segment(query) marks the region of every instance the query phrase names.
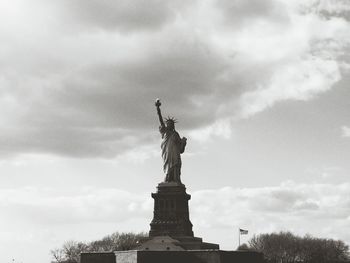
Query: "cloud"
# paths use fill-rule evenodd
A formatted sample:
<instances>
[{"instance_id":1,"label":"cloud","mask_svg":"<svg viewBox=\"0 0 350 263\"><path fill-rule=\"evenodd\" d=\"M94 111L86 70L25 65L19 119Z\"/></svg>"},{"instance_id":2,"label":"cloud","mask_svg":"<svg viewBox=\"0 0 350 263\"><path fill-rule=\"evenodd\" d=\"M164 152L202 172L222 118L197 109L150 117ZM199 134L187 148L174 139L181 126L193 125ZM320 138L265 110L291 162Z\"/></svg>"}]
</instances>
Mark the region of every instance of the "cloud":
<instances>
[{"instance_id":1,"label":"cloud","mask_svg":"<svg viewBox=\"0 0 350 263\"><path fill-rule=\"evenodd\" d=\"M281 1L275 0L269 0L265 1L253 0L249 2L242 0L228 1L230 0L225 0L223 1L215 1L218 8L224 15L223 18L223 22L229 26L239 27L244 26L249 23L257 22L253 20L269 20L273 22L283 23L288 21L288 17L285 9Z\"/></svg>"},{"instance_id":2,"label":"cloud","mask_svg":"<svg viewBox=\"0 0 350 263\"><path fill-rule=\"evenodd\" d=\"M343 126L341 129L342 133L342 137L350 137L350 128L346 126Z\"/></svg>"},{"instance_id":3,"label":"cloud","mask_svg":"<svg viewBox=\"0 0 350 263\"><path fill-rule=\"evenodd\" d=\"M327 5L317 8L316 1L284 1L280 0L256 1L256 5L249 5L244 1L197 1L187 4L182 1L92 1L88 3L78 0L50 3L37 0L29 4L21 0L15 0L10 3L0 3L0 70L0 105L2 109L0 119L1 158L8 158L19 154L46 153L82 158L87 157L111 158L139 147L154 143L157 139L157 119L154 106L154 98L162 98L164 115L173 115L179 119L178 129L202 135L202 142L213 136L230 137L232 120L251 117L258 113L286 100L310 100L332 89L333 85L342 78L348 63L342 55L348 51L349 35L349 23L339 10L346 10L346 3L341 4L337 10L330 10L327 20L319 10L328 9Z\"/></svg>"},{"instance_id":4,"label":"cloud","mask_svg":"<svg viewBox=\"0 0 350 263\"><path fill-rule=\"evenodd\" d=\"M223 242L220 231L227 231L239 226L248 228L252 234L284 230L289 230L302 235L309 233L316 236L335 238L340 238L350 243L350 235L343 231L344 227L349 227L350 200L348 195L350 188L350 183L332 184L299 184L289 181L278 186L249 188L238 188L226 187L219 189L193 191L190 205L191 219L195 229L199 233L206 233L211 239ZM74 192L62 192L57 189L28 187L13 189L0 189L0 208L4 212L0 222L12 222L4 225L17 227L30 222L34 226L50 227L50 229L58 229L63 226L116 223L120 225L128 222L131 218L139 222L150 222L152 214L153 200L144 196L150 196L146 193L133 193L116 189L88 187L82 188ZM148 225L136 226L147 231Z\"/></svg>"},{"instance_id":5,"label":"cloud","mask_svg":"<svg viewBox=\"0 0 350 263\"><path fill-rule=\"evenodd\" d=\"M345 20L330 16L328 20L323 19L319 12L314 10L318 4L322 7L322 1L317 4L316 1L307 1L302 4L297 4L290 6L288 17L291 19L284 29L289 27L289 30L282 32L279 37L268 31L264 37L267 41L257 48L258 52L255 57L264 60L268 59L277 62L274 66L270 66L269 69L274 69L269 78L263 79L257 84L255 89L243 93L240 103L241 107L240 115L245 118L256 114L275 105L276 103L288 100L298 100L307 101L329 90L341 79L342 63L341 53L349 51L349 38L345 33L349 25ZM295 12L295 8L299 8L300 12ZM268 24L264 27L270 27ZM271 50L277 51L271 53Z\"/></svg>"},{"instance_id":6,"label":"cloud","mask_svg":"<svg viewBox=\"0 0 350 263\"><path fill-rule=\"evenodd\" d=\"M135 195L126 191L115 189L98 189L90 187L83 188L75 193L61 194L57 193L55 189L39 189L35 187L26 187L19 189L2 189L0 192L1 200L0 205L6 212L4 219L14 219L25 222L32 222L32 224L56 225L65 224L73 224L97 222L103 222L105 223L118 221L122 222L127 220L131 217L136 217L145 216L150 209L152 204L150 199L145 200L144 196L140 195Z\"/></svg>"},{"instance_id":7,"label":"cloud","mask_svg":"<svg viewBox=\"0 0 350 263\"><path fill-rule=\"evenodd\" d=\"M242 117L248 117L262 111L267 108L272 107L275 103L287 100L299 100L306 101L311 99L318 94L323 93L331 89L333 84L340 80L340 73L338 64L334 61L311 58L308 60L294 61L296 62L290 65L286 65L277 70L266 87L260 86L257 90L248 92L243 95L241 100L242 106Z\"/></svg>"},{"instance_id":8,"label":"cloud","mask_svg":"<svg viewBox=\"0 0 350 263\"><path fill-rule=\"evenodd\" d=\"M318 4L315 0L314 9L315 7L316 11L328 18L335 15L336 16L342 17L348 20L350 20L350 8L349 3L345 0L321 0L323 1L318 1Z\"/></svg>"},{"instance_id":9,"label":"cloud","mask_svg":"<svg viewBox=\"0 0 350 263\"><path fill-rule=\"evenodd\" d=\"M214 136L223 138L227 139L231 137L232 133L230 120L228 119L222 119L218 121L217 121L213 124L207 127L196 130L191 131L189 134L190 138L201 142L204 142L211 138L215 137Z\"/></svg>"},{"instance_id":10,"label":"cloud","mask_svg":"<svg viewBox=\"0 0 350 263\"><path fill-rule=\"evenodd\" d=\"M146 1L142 0L122 1L95 0L87 2L80 0L65 0L59 2L54 5L59 11L59 18L67 22L74 27L79 26L92 29L117 30L124 32L150 30L155 30L159 29L176 18L178 8L182 6L181 1L164 1L156 0Z\"/></svg>"},{"instance_id":11,"label":"cloud","mask_svg":"<svg viewBox=\"0 0 350 263\"><path fill-rule=\"evenodd\" d=\"M350 241L350 236L342 231L341 226L349 225L348 216L350 211L349 206L349 199L347 193L350 189L350 185L346 183L336 185L330 184L299 184L292 182L285 182L278 186L257 188L245 188L235 189L230 187L196 192L192 194L191 209L194 226L206 229L201 231L205 232L211 228L215 228L217 232L221 229L234 229L234 227L244 227L250 230L252 234L285 230L289 230L298 234L303 235L307 233L321 237L340 238L348 242Z\"/></svg>"}]
</instances>

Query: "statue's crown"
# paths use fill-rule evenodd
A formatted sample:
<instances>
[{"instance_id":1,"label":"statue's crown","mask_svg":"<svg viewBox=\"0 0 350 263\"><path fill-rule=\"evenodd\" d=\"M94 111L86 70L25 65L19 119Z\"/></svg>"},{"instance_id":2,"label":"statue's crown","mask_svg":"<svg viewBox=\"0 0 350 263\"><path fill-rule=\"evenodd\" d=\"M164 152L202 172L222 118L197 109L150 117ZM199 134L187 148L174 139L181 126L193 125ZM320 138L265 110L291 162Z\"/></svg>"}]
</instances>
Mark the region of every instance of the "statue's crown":
<instances>
[{"instance_id":1,"label":"statue's crown","mask_svg":"<svg viewBox=\"0 0 350 263\"><path fill-rule=\"evenodd\" d=\"M168 116L168 117L165 118L165 121L168 122L177 123L177 120L173 117Z\"/></svg>"}]
</instances>

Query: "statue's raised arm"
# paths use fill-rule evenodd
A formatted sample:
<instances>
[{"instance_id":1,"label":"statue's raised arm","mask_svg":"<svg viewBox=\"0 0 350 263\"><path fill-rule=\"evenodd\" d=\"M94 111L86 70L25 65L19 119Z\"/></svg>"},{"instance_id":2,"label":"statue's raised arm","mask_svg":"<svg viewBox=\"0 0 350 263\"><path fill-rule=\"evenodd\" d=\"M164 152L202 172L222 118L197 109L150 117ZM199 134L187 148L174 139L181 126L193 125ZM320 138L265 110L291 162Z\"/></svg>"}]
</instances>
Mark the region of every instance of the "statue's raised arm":
<instances>
[{"instance_id":1,"label":"statue's raised arm","mask_svg":"<svg viewBox=\"0 0 350 263\"><path fill-rule=\"evenodd\" d=\"M165 127L164 120L163 122L163 117L162 117L160 108L161 104L160 99L157 98L155 103L156 109L157 107L157 112L160 123L161 126L164 127Z\"/></svg>"},{"instance_id":2,"label":"statue's raised arm","mask_svg":"<svg viewBox=\"0 0 350 263\"><path fill-rule=\"evenodd\" d=\"M171 117L165 118L165 124L160 109L161 103L158 98L155 103L155 105L157 108L157 113L159 118L160 124L160 130L163 140L161 144L163 163L163 168L166 175L165 182L175 182L181 184L180 176L181 172L181 166L182 164L180 155L184 152L187 141L185 137L181 138L177 131L175 130L175 126L176 120Z\"/></svg>"}]
</instances>

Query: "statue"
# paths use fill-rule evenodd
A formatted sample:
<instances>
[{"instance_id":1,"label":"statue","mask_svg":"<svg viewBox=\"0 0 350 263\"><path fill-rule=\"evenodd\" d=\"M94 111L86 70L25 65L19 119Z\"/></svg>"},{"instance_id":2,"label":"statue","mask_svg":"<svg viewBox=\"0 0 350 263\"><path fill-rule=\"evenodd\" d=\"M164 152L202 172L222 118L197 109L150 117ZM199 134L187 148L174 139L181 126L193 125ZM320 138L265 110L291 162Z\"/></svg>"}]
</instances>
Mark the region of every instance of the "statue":
<instances>
[{"instance_id":1,"label":"statue","mask_svg":"<svg viewBox=\"0 0 350 263\"><path fill-rule=\"evenodd\" d=\"M176 120L171 117L166 118L164 123L160 108L161 104L160 100L158 98L155 103L156 108L160 123L159 131L160 131L163 140L161 144L163 163L163 169L166 176L164 182L172 182L181 183L180 177L181 171L181 159L180 155L184 152L187 141L186 137L180 138L178 133L175 129Z\"/></svg>"}]
</instances>

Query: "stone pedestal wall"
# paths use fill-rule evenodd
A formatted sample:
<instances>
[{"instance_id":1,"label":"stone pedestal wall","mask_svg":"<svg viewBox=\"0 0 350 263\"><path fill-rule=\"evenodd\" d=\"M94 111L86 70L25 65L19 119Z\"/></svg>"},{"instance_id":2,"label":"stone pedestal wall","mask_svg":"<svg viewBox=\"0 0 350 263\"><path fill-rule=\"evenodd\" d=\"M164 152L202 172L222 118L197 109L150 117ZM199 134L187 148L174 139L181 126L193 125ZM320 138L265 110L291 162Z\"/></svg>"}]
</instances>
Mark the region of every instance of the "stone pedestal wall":
<instances>
[{"instance_id":1,"label":"stone pedestal wall","mask_svg":"<svg viewBox=\"0 0 350 263\"><path fill-rule=\"evenodd\" d=\"M186 236L193 237L192 224L189 217L189 209L188 202L192 196L186 193L186 189L184 185L176 183L160 183L157 188L157 193L152 193L152 197L154 200L154 208L153 219L150 225L151 227L149 234L150 237L163 236L169 236L173 237Z\"/></svg>"},{"instance_id":2,"label":"stone pedestal wall","mask_svg":"<svg viewBox=\"0 0 350 263\"><path fill-rule=\"evenodd\" d=\"M95 253L81 253L80 256L80 262L83 263L116 263L116 257L114 252L100 252L102 253L97 252Z\"/></svg>"},{"instance_id":3,"label":"stone pedestal wall","mask_svg":"<svg viewBox=\"0 0 350 263\"><path fill-rule=\"evenodd\" d=\"M83 253L81 256L81 263L264 263L263 255L261 253L248 251L232 251L210 250L198 250L176 251L142 251L132 250L130 251L119 251L107 253Z\"/></svg>"}]
</instances>

